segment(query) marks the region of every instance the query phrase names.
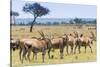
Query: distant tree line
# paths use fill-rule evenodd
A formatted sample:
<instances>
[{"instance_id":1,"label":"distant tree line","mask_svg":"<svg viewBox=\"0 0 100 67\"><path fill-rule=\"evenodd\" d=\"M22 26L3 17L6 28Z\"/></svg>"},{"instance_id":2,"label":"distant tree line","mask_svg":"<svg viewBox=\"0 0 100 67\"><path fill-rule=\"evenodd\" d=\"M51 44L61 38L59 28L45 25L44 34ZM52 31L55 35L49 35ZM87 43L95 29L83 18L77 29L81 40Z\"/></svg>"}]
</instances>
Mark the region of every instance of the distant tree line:
<instances>
[{"instance_id":1,"label":"distant tree line","mask_svg":"<svg viewBox=\"0 0 100 67\"><path fill-rule=\"evenodd\" d=\"M35 25L56 25L69 24L79 24L77 25L82 24L96 24L96 19L92 20L89 21L78 18L74 18L74 19L69 20L69 23L68 21L64 22L66 21L58 22L45 22L47 23L36 22ZM19 23L15 23L10 25L31 25L31 22L27 23L21 22Z\"/></svg>"}]
</instances>

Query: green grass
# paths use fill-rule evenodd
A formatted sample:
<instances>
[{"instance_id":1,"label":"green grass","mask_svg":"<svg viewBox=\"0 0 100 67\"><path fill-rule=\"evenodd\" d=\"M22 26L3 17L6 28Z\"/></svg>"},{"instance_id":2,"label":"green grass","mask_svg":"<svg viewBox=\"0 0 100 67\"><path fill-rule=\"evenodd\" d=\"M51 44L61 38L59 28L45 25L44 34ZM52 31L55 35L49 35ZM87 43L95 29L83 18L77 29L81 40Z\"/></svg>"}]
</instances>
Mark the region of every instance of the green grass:
<instances>
[{"instance_id":1,"label":"green grass","mask_svg":"<svg viewBox=\"0 0 100 67\"><path fill-rule=\"evenodd\" d=\"M18 66L19 67L19 66L28 65L34 65L32 66L36 65L41 64L39 65L44 64L56 64L69 63L83 62L96 61L96 50L95 43L93 47L92 46L93 50L93 53L90 52L89 48L87 48L87 53L84 53L84 48L82 47L81 51L83 52L80 54L77 53L73 55L67 55L66 50L64 50L64 59L60 59L59 50L55 50L55 51L53 54L51 51L51 55L54 55L54 59L49 59L46 51L45 62L46 63L42 63L42 57L41 53L38 53L37 58L37 60L33 60L32 57L32 52L30 58L31 58L31 62L24 60L24 62L22 65L19 59L19 50L17 50L14 52L12 52L12 66L14 67ZM76 58L77 56L77 60Z\"/></svg>"},{"instance_id":2,"label":"green grass","mask_svg":"<svg viewBox=\"0 0 100 67\"><path fill-rule=\"evenodd\" d=\"M49 64L57 64L70 63L85 62L96 61L96 43L95 41L92 47L93 51L93 53L91 53L89 47L87 49L87 53L84 53L84 47L82 47L81 51L83 52L80 54L77 53L73 55L67 55L65 48L64 51L64 59L60 59L59 50L55 50L54 54L52 51L51 54L52 55L54 55L54 59L49 59L46 51L45 62L46 63L42 63L42 57L41 53L42 52L38 53L37 58L37 60L33 60L32 57L33 54L31 53L30 59L31 57L31 62L27 61L29 60L25 61L25 59L23 64L22 64L19 59L19 50L16 50L14 53L12 50L12 56L11 54L12 58L12 61L11 59L12 63L12 66L15 67L21 67L27 65L31 65L35 66L33 65ZM88 36L90 35L89 32L92 31L95 33L96 36L96 30L90 30L86 29L89 28L84 26L82 29L74 29L74 27L72 26L35 26L33 32L31 33L29 33L29 26L13 26L12 29L12 38L16 39L18 38L22 39L20 38L29 38L33 36L40 37L40 36L37 32L37 30L43 30L44 33L49 35L53 34L55 36L61 36L65 33L73 33L71 32L79 30L77 31L84 33L84 35ZM21 30L21 28L23 28L26 30ZM76 58L77 56L77 60ZM69 50L70 52L70 49Z\"/></svg>"}]
</instances>

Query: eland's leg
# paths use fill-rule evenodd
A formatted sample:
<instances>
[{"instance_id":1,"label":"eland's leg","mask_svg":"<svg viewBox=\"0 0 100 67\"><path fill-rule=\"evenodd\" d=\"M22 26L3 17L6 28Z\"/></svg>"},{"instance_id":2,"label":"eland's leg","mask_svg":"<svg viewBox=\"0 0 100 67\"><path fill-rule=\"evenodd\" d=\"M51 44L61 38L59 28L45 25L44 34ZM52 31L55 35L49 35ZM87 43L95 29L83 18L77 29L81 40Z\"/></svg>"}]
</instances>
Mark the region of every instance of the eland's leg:
<instances>
[{"instance_id":1,"label":"eland's leg","mask_svg":"<svg viewBox=\"0 0 100 67\"><path fill-rule=\"evenodd\" d=\"M34 59L37 60L37 53L34 53L33 51L33 61Z\"/></svg>"},{"instance_id":2,"label":"eland's leg","mask_svg":"<svg viewBox=\"0 0 100 67\"><path fill-rule=\"evenodd\" d=\"M42 50L42 61L44 64L44 59L46 58L44 58L46 53L46 49L44 47Z\"/></svg>"},{"instance_id":3,"label":"eland's leg","mask_svg":"<svg viewBox=\"0 0 100 67\"><path fill-rule=\"evenodd\" d=\"M37 60L37 53L35 53L35 60Z\"/></svg>"},{"instance_id":4,"label":"eland's leg","mask_svg":"<svg viewBox=\"0 0 100 67\"><path fill-rule=\"evenodd\" d=\"M91 51L91 53L93 53L92 48L89 44L89 47Z\"/></svg>"},{"instance_id":5,"label":"eland's leg","mask_svg":"<svg viewBox=\"0 0 100 67\"><path fill-rule=\"evenodd\" d=\"M78 49L80 55L81 52L81 46L79 44Z\"/></svg>"},{"instance_id":6,"label":"eland's leg","mask_svg":"<svg viewBox=\"0 0 100 67\"><path fill-rule=\"evenodd\" d=\"M30 50L29 48L27 57L29 61L30 63L30 61L31 49Z\"/></svg>"},{"instance_id":7,"label":"eland's leg","mask_svg":"<svg viewBox=\"0 0 100 67\"><path fill-rule=\"evenodd\" d=\"M23 61L26 56L27 52L26 48L23 48L23 50L22 61L21 61L23 64Z\"/></svg>"},{"instance_id":8,"label":"eland's leg","mask_svg":"<svg viewBox=\"0 0 100 67\"><path fill-rule=\"evenodd\" d=\"M63 48L64 50L63 46L61 49L60 47L60 59L63 59Z\"/></svg>"},{"instance_id":9,"label":"eland's leg","mask_svg":"<svg viewBox=\"0 0 100 67\"><path fill-rule=\"evenodd\" d=\"M69 53L73 54L73 46L71 46L71 52Z\"/></svg>"},{"instance_id":10,"label":"eland's leg","mask_svg":"<svg viewBox=\"0 0 100 67\"><path fill-rule=\"evenodd\" d=\"M22 48L20 48L19 54L20 62L22 58L21 57L22 52Z\"/></svg>"},{"instance_id":11,"label":"eland's leg","mask_svg":"<svg viewBox=\"0 0 100 67\"><path fill-rule=\"evenodd\" d=\"M78 45L75 45L74 54L76 54L76 49Z\"/></svg>"},{"instance_id":12,"label":"eland's leg","mask_svg":"<svg viewBox=\"0 0 100 67\"><path fill-rule=\"evenodd\" d=\"M66 47L66 51L69 56L68 48L68 44Z\"/></svg>"},{"instance_id":13,"label":"eland's leg","mask_svg":"<svg viewBox=\"0 0 100 67\"><path fill-rule=\"evenodd\" d=\"M86 54L86 50L87 46L85 46L85 52Z\"/></svg>"},{"instance_id":14,"label":"eland's leg","mask_svg":"<svg viewBox=\"0 0 100 67\"><path fill-rule=\"evenodd\" d=\"M37 60L37 52L33 52L33 61L34 59Z\"/></svg>"},{"instance_id":15,"label":"eland's leg","mask_svg":"<svg viewBox=\"0 0 100 67\"><path fill-rule=\"evenodd\" d=\"M48 51L48 54L50 60L50 55L51 47Z\"/></svg>"},{"instance_id":16,"label":"eland's leg","mask_svg":"<svg viewBox=\"0 0 100 67\"><path fill-rule=\"evenodd\" d=\"M33 51L33 59L34 61L35 54Z\"/></svg>"}]
</instances>

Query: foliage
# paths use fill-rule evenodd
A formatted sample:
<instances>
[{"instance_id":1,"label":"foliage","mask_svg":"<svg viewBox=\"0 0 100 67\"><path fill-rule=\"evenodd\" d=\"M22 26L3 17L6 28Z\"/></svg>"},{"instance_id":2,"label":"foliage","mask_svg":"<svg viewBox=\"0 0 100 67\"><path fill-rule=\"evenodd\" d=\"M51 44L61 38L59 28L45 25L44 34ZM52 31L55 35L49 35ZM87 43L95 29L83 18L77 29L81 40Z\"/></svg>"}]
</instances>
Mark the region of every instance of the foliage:
<instances>
[{"instance_id":1,"label":"foliage","mask_svg":"<svg viewBox=\"0 0 100 67\"><path fill-rule=\"evenodd\" d=\"M82 21L83 20L79 18L75 18L73 21L77 24L80 24Z\"/></svg>"},{"instance_id":2,"label":"foliage","mask_svg":"<svg viewBox=\"0 0 100 67\"><path fill-rule=\"evenodd\" d=\"M74 21L72 19L68 22L71 24L74 24Z\"/></svg>"},{"instance_id":3,"label":"foliage","mask_svg":"<svg viewBox=\"0 0 100 67\"><path fill-rule=\"evenodd\" d=\"M14 11L11 11L10 14L12 16L19 16L19 13Z\"/></svg>"},{"instance_id":4,"label":"foliage","mask_svg":"<svg viewBox=\"0 0 100 67\"><path fill-rule=\"evenodd\" d=\"M23 6L23 10L24 12L32 14L34 17L34 19L32 23L31 22L30 32L32 32L33 25L36 23L35 20L36 22L36 18L43 16L49 13L50 11L50 10L42 6L38 3L32 3L34 4L26 3L24 7Z\"/></svg>"},{"instance_id":5,"label":"foliage","mask_svg":"<svg viewBox=\"0 0 100 67\"><path fill-rule=\"evenodd\" d=\"M19 16L19 13L14 11L11 11L10 14L11 17L12 15L11 19L11 21L13 16L14 25L15 23L16 25L15 18L17 16Z\"/></svg>"}]
</instances>

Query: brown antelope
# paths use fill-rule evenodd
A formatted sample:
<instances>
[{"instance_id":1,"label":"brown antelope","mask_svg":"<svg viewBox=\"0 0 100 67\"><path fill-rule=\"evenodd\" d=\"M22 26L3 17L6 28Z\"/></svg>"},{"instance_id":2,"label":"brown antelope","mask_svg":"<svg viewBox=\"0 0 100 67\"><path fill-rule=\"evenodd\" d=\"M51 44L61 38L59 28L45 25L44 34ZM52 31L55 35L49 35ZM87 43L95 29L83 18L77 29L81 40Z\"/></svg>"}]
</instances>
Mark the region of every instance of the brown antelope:
<instances>
[{"instance_id":1,"label":"brown antelope","mask_svg":"<svg viewBox=\"0 0 100 67\"><path fill-rule=\"evenodd\" d=\"M90 31L91 35L90 38L94 41L96 41L96 37L93 32L94 31Z\"/></svg>"},{"instance_id":2,"label":"brown antelope","mask_svg":"<svg viewBox=\"0 0 100 67\"><path fill-rule=\"evenodd\" d=\"M79 33L78 32L74 32L75 44L75 48L74 53L76 53L76 49L78 46L78 50L80 54L80 45L79 40L80 42L79 37Z\"/></svg>"},{"instance_id":3,"label":"brown antelope","mask_svg":"<svg viewBox=\"0 0 100 67\"><path fill-rule=\"evenodd\" d=\"M20 57L20 60L23 63L23 60L25 58L26 59L26 55L30 48L31 48L31 44L28 44L28 45L26 44L28 41L31 42L32 41L32 39L20 39L19 47L20 47L19 56ZM21 55L23 55L22 57ZM23 53L23 54L22 54Z\"/></svg>"},{"instance_id":4,"label":"brown antelope","mask_svg":"<svg viewBox=\"0 0 100 67\"><path fill-rule=\"evenodd\" d=\"M76 49L78 46L79 52L80 53L81 53L80 49L82 46L85 47L85 54L86 52L87 45L90 49L92 54L92 52L93 52L91 47L92 41L93 40L89 37L84 37L82 33L77 39L75 47L75 52L76 54Z\"/></svg>"},{"instance_id":5,"label":"brown antelope","mask_svg":"<svg viewBox=\"0 0 100 67\"><path fill-rule=\"evenodd\" d=\"M73 50L75 43L75 39L73 35L71 34L68 35L67 47L66 48L67 54L69 54L68 49L69 45L71 49L70 54L73 54Z\"/></svg>"},{"instance_id":6,"label":"brown antelope","mask_svg":"<svg viewBox=\"0 0 100 67\"><path fill-rule=\"evenodd\" d=\"M31 50L32 50L33 54L35 54L36 56L37 52L42 52L42 62L44 62L44 58L46 53L46 49L50 47L51 43L51 41L47 38L45 38L45 36L43 32L41 31L40 33L38 30L39 33L42 37L42 39L34 38L30 39L26 39L20 40L20 44L24 44L22 45L23 49L23 55L22 64L23 62L24 57L25 58L27 51L28 53L28 55L27 56L30 61L30 58L29 58Z\"/></svg>"},{"instance_id":7,"label":"brown antelope","mask_svg":"<svg viewBox=\"0 0 100 67\"><path fill-rule=\"evenodd\" d=\"M49 48L48 53L49 59L50 57L50 52L52 48L55 49L59 49L60 51L60 58L63 59L63 54L64 48L67 44L67 35L65 33L63 37L53 38L51 40L52 45L51 43L51 48Z\"/></svg>"},{"instance_id":8,"label":"brown antelope","mask_svg":"<svg viewBox=\"0 0 100 67\"><path fill-rule=\"evenodd\" d=\"M19 44L18 46L19 42L19 39L14 40L16 39L11 39L10 42L10 49L14 51L17 49L18 49L18 48Z\"/></svg>"}]
</instances>

